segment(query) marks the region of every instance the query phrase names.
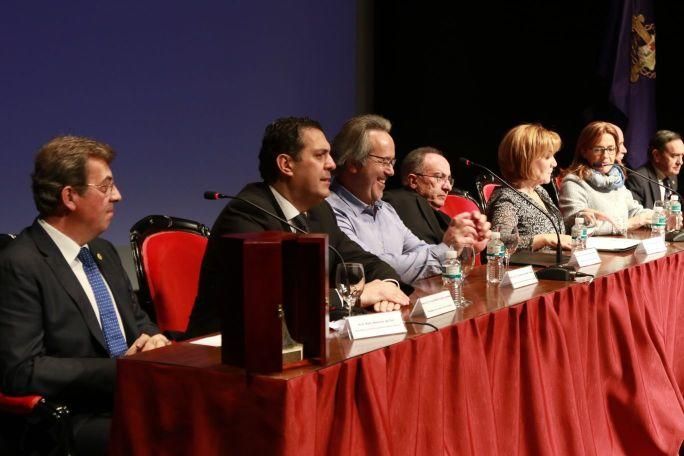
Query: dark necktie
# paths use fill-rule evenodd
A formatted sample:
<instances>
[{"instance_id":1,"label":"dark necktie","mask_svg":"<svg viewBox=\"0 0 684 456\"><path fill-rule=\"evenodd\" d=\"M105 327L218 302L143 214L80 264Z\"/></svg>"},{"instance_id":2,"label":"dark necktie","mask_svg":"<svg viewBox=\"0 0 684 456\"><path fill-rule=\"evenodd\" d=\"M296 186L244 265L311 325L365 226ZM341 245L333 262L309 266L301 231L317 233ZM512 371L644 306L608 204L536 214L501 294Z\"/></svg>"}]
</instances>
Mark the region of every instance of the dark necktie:
<instances>
[{"instance_id":1,"label":"dark necktie","mask_svg":"<svg viewBox=\"0 0 684 456\"><path fill-rule=\"evenodd\" d=\"M668 177L664 178L662 182L665 187L664 188L665 192L664 193L664 198L666 201L669 200L671 195L672 195L672 191L670 190L671 186L671 185L670 181Z\"/></svg>"},{"instance_id":2,"label":"dark necktie","mask_svg":"<svg viewBox=\"0 0 684 456\"><path fill-rule=\"evenodd\" d=\"M307 232L307 234L310 230L309 229L307 215L306 217L305 213L300 213L290 221L299 228Z\"/></svg>"},{"instance_id":3,"label":"dark necktie","mask_svg":"<svg viewBox=\"0 0 684 456\"><path fill-rule=\"evenodd\" d=\"M98 309L103 332L108 351L111 357L118 357L124 354L128 349L126 341L120 329L112 300L108 292L102 276L88 248L82 247L77 258L81 261L85 273L93 291Z\"/></svg>"}]
</instances>

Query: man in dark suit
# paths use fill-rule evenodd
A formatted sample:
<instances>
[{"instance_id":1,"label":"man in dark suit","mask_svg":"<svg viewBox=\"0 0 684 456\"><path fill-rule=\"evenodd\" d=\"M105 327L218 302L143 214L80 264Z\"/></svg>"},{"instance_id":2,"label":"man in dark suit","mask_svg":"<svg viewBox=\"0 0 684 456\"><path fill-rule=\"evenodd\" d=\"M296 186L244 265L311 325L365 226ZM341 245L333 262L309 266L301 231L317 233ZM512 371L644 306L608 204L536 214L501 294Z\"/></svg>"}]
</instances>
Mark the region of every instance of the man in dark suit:
<instances>
[{"instance_id":1,"label":"man in dark suit","mask_svg":"<svg viewBox=\"0 0 684 456\"><path fill-rule=\"evenodd\" d=\"M33 196L40 216L0 253L0 374L2 391L7 394L38 394L68 405L72 411L73 437L77 454L105 454L115 380L116 358L166 345L168 341L138 306L129 281L113 245L97 237L108 228L114 213L114 204L121 200L109 165L115 154L109 146L87 138L65 136L56 138L44 145L37 155L32 180Z\"/></svg>"},{"instance_id":2,"label":"man in dark suit","mask_svg":"<svg viewBox=\"0 0 684 456\"><path fill-rule=\"evenodd\" d=\"M453 186L453 182L449 163L438 149L431 147L421 147L410 152L403 160L401 171L402 188L386 191L382 198L392 205L406 226L420 239L430 244L438 244L442 242L445 231L452 219L440 210Z\"/></svg>"},{"instance_id":3,"label":"man in dark suit","mask_svg":"<svg viewBox=\"0 0 684 456\"><path fill-rule=\"evenodd\" d=\"M396 271L373 255L363 250L340 231L330 207L324 200L330 191L331 171L336 167L330 156L330 146L319 123L310 119L289 117L276 120L266 128L259 156L259 169L263 182L248 184L238 195L287 221L311 232L328 233L330 245L337 249L347 262L358 262L363 263L367 281L360 299L362 307L370 307L377 311L391 311L409 303L408 297L398 288ZM236 200L227 204L215 222L203 260L197 299L188 326L187 335L192 336L218 331L220 327L220 312L210 304L214 288L217 284L217 264L221 261L214 246L215 239L226 233L256 232L272 230L279 231L294 231L290 226L244 202ZM329 255L329 271L334 274L338 258L334 255Z\"/></svg>"},{"instance_id":4,"label":"man in dark suit","mask_svg":"<svg viewBox=\"0 0 684 456\"><path fill-rule=\"evenodd\" d=\"M678 133L667 130L659 130L652 138L649 145L649 162L635 171L639 172L652 179L663 183L664 188L635 174L629 174L625 185L631 192L635 200L646 208L652 208L655 201L669 199L671 191L667 187L677 190L677 177L680 171L684 154L684 144L681 137Z\"/></svg>"}]
</instances>

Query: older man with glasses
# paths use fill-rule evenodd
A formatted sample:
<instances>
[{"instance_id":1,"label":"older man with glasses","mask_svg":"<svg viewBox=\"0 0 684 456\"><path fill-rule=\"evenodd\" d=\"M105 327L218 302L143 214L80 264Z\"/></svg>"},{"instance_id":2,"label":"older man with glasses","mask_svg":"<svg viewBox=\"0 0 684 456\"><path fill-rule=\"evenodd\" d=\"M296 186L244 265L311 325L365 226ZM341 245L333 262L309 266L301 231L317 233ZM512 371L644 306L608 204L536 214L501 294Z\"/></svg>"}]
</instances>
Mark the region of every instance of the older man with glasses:
<instances>
[{"instance_id":1,"label":"older man with glasses","mask_svg":"<svg viewBox=\"0 0 684 456\"><path fill-rule=\"evenodd\" d=\"M340 229L363 248L379 257L395 269L403 282L410 284L422 278L439 273L446 251L454 244L473 244L476 249L483 249L489 235L489 225L483 215L467 213L453 219L445 229L440 243L431 245L415 236L404 224L392 205L382 201L386 180L394 174L395 156L395 147L390 133L391 125L388 120L376 115L365 115L355 117L346 122L340 132L333 141L332 154L337 166L335 177L328 200L334 211Z\"/></svg>"},{"instance_id":2,"label":"older man with glasses","mask_svg":"<svg viewBox=\"0 0 684 456\"><path fill-rule=\"evenodd\" d=\"M441 244L445 232L451 222L451 218L440 210L444 205L447 197L453 186L454 181L451 175L450 165L440 150L432 147L421 147L409 152L403 161L400 174L403 187L385 192L383 198L386 202L390 203L404 223L417 237L429 244Z\"/></svg>"}]
</instances>

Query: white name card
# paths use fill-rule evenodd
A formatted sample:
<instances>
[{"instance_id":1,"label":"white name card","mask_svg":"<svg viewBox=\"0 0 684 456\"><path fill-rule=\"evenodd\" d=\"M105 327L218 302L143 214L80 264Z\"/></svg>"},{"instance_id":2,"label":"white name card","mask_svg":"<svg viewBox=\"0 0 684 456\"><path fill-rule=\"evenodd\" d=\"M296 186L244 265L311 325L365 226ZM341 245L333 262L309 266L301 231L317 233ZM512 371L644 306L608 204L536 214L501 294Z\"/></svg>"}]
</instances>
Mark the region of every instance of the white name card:
<instances>
[{"instance_id":1,"label":"white name card","mask_svg":"<svg viewBox=\"0 0 684 456\"><path fill-rule=\"evenodd\" d=\"M586 248L586 249L574 251L567 265L576 266L580 268L587 266L601 263L601 259L596 249L594 248Z\"/></svg>"},{"instance_id":2,"label":"white name card","mask_svg":"<svg viewBox=\"0 0 684 456\"><path fill-rule=\"evenodd\" d=\"M410 317L423 315L428 319L457 309L449 291L445 290L431 295L420 298L417 300L410 314Z\"/></svg>"},{"instance_id":3,"label":"white name card","mask_svg":"<svg viewBox=\"0 0 684 456\"><path fill-rule=\"evenodd\" d=\"M360 339L393 334L406 333L407 330L401 316L401 311L392 311L394 312L376 313L355 316L346 318L349 337L352 339Z\"/></svg>"},{"instance_id":4,"label":"white name card","mask_svg":"<svg viewBox=\"0 0 684 456\"><path fill-rule=\"evenodd\" d=\"M500 285L501 287L510 285L514 289L515 289L529 285L538 283L538 279L530 265L516 269L508 270L505 274Z\"/></svg>"},{"instance_id":5,"label":"white name card","mask_svg":"<svg viewBox=\"0 0 684 456\"><path fill-rule=\"evenodd\" d=\"M667 249L663 236L657 236L649 238L643 239L641 243L636 247L635 253L640 253L644 254L649 255L656 253L665 252Z\"/></svg>"}]
</instances>

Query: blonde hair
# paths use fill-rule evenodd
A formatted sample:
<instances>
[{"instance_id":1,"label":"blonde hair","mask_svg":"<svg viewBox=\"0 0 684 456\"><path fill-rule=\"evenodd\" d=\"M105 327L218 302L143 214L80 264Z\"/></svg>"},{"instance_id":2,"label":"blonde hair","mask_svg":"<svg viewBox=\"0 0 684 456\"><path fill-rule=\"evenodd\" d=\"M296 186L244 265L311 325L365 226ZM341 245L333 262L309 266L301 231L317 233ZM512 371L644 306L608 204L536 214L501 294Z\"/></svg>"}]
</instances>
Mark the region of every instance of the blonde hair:
<instances>
[{"instance_id":1,"label":"blonde hair","mask_svg":"<svg viewBox=\"0 0 684 456\"><path fill-rule=\"evenodd\" d=\"M538 124L521 124L508 131L500 143L498 150L498 158L499 166L504 178L514 183L518 183L527 180L532 177L532 165L535 160L544 156L549 153L555 154L560 148L562 143L560 137L556 132L549 130Z\"/></svg>"}]
</instances>

